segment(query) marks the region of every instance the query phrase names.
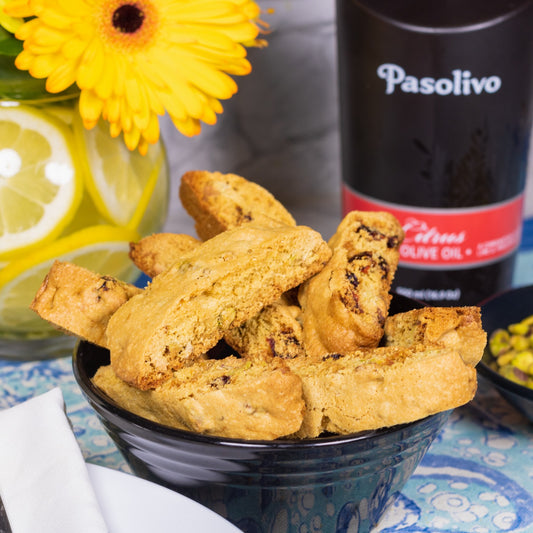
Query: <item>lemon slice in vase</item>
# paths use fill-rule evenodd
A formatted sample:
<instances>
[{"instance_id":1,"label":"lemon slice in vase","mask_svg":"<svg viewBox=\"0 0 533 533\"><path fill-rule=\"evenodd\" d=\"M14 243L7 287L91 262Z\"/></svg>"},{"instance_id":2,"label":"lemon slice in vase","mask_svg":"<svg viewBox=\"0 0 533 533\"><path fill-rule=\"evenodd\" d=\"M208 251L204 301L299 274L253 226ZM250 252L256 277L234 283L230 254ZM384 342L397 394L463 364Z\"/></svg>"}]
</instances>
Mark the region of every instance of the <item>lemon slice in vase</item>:
<instances>
[{"instance_id":1,"label":"lemon slice in vase","mask_svg":"<svg viewBox=\"0 0 533 533\"><path fill-rule=\"evenodd\" d=\"M69 131L62 122L37 109L20 105L0 107L0 262L23 254L56 238L72 219L81 199L83 186L81 175L74 152L73 144L69 138Z\"/></svg>"}]
</instances>

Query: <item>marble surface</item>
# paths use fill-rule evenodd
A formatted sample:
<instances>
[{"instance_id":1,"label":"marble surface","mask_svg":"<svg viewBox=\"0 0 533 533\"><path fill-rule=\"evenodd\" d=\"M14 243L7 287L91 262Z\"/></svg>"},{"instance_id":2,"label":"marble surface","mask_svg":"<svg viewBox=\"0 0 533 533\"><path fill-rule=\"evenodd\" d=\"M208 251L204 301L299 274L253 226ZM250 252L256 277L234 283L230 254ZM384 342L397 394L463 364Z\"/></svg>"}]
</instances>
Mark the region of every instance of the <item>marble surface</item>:
<instances>
[{"instance_id":1,"label":"marble surface","mask_svg":"<svg viewBox=\"0 0 533 533\"><path fill-rule=\"evenodd\" d=\"M298 223L309 225L328 238L334 231L340 219L340 177L335 26L335 0L259 0L262 9L274 8L274 14L261 17L270 24L267 48L250 50L249 56L253 69L250 75L238 78L239 91L231 100L224 102L224 111L215 126L204 126L201 135L188 139L179 134L167 120L162 121L163 137L167 145L172 177L170 210L166 230L187 233L194 232L192 222L179 203L177 190L180 177L187 170L199 169L236 173L253 180L270 190L294 215Z\"/></svg>"}]
</instances>

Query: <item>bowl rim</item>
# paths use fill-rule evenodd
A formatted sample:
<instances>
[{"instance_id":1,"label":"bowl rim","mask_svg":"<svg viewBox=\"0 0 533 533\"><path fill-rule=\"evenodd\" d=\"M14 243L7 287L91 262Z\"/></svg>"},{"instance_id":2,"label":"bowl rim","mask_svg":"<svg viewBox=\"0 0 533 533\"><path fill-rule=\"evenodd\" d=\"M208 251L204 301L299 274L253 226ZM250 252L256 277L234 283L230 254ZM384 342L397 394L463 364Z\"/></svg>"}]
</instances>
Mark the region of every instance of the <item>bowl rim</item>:
<instances>
[{"instance_id":1,"label":"bowl rim","mask_svg":"<svg viewBox=\"0 0 533 533\"><path fill-rule=\"evenodd\" d=\"M357 441L364 441L370 438L379 437L385 437L419 425L425 425L432 419L445 417L445 421L453 410L440 411L421 419L410 422L389 427L344 435L335 435L306 439L286 438L271 440L245 439L222 437L214 435L207 435L171 427L150 420L135 414L123 408L92 383L91 379L82 363L83 358L80 354L80 349L86 346L90 349L107 350L84 340L78 340L74 349L72 359L72 364L74 376L79 386L99 416L102 416L94 406L102 404L113 414L147 431L168 437L190 442L221 445L231 447L259 448L272 450L283 449L289 449L293 450L320 447L325 447L351 443Z\"/></svg>"},{"instance_id":2,"label":"bowl rim","mask_svg":"<svg viewBox=\"0 0 533 533\"><path fill-rule=\"evenodd\" d=\"M492 382L497 387L514 395L522 397L533 401L533 389L527 387L519 384L503 376L493 369L482 359L477 365L476 368L481 375L486 379ZM510 288L500 291L482 300L478 305L480 307L482 319L487 306L495 304L500 299L516 294L533 291L533 284ZM484 351L484 356L494 357L489 351L488 341ZM495 330L487 331L488 339Z\"/></svg>"}]
</instances>

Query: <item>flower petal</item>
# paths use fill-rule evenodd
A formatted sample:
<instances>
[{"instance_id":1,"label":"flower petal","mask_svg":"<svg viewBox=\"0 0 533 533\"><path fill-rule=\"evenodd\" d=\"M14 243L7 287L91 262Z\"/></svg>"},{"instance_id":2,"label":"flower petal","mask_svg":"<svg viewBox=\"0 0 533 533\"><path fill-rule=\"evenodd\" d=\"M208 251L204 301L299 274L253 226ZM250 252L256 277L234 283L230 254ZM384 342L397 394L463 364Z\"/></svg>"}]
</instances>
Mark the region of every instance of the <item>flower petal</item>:
<instances>
[{"instance_id":1,"label":"flower petal","mask_svg":"<svg viewBox=\"0 0 533 533\"><path fill-rule=\"evenodd\" d=\"M12 17L23 18L31 17L34 13L29 4L29 0L8 0L4 7L4 12L8 15Z\"/></svg>"},{"instance_id":2,"label":"flower petal","mask_svg":"<svg viewBox=\"0 0 533 533\"><path fill-rule=\"evenodd\" d=\"M102 113L103 103L101 99L97 97L93 91L87 90L82 90L80 95L79 104L79 110L83 120L92 123L96 123L99 119Z\"/></svg>"},{"instance_id":3,"label":"flower petal","mask_svg":"<svg viewBox=\"0 0 533 533\"><path fill-rule=\"evenodd\" d=\"M150 144L155 144L159 138L160 132L158 116L152 113L150 117L149 121L147 125L142 131L143 138Z\"/></svg>"},{"instance_id":4,"label":"flower petal","mask_svg":"<svg viewBox=\"0 0 533 533\"><path fill-rule=\"evenodd\" d=\"M30 74L37 78L44 78L49 76L53 72L54 68L57 64L56 56L41 55L39 56L35 56L30 69Z\"/></svg>"},{"instance_id":5,"label":"flower petal","mask_svg":"<svg viewBox=\"0 0 533 533\"><path fill-rule=\"evenodd\" d=\"M110 125L110 133L111 137L115 138L119 136L122 131L120 124L117 122L111 122Z\"/></svg>"},{"instance_id":6,"label":"flower petal","mask_svg":"<svg viewBox=\"0 0 533 533\"><path fill-rule=\"evenodd\" d=\"M70 28L72 23L72 18L67 14L61 12L57 10L48 9L44 9L39 12L39 17L41 21L50 27L60 30L66 30Z\"/></svg>"},{"instance_id":7,"label":"flower petal","mask_svg":"<svg viewBox=\"0 0 533 533\"><path fill-rule=\"evenodd\" d=\"M49 92L56 93L63 91L72 85L76 82L76 63L72 61L67 61L56 67L48 77L46 85L46 88Z\"/></svg>"},{"instance_id":8,"label":"flower petal","mask_svg":"<svg viewBox=\"0 0 533 533\"><path fill-rule=\"evenodd\" d=\"M64 42L61 51L62 54L65 58L70 59L79 58L84 52L88 44L84 41L76 38L72 38Z\"/></svg>"},{"instance_id":9,"label":"flower petal","mask_svg":"<svg viewBox=\"0 0 533 533\"><path fill-rule=\"evenodd\" d=\"M100 41L95 38L90 43L85 50L81 59L78 72L77 80L78 84L81 89L92 89L98 84L104 69L105 59L103 48Z\"/></svg>"},{"instance_id":10,"label":"flower petal","mask_svg":"<svg viewBox=\"0 0 533 533\"><path fill-rule=\"evenodd\" d=\"M120 120L121 106L121 99L112 97L105 100L103 106L103 115L105 119L112 123L116 123Z\"/></svg>"},{"instance_id":11,"label":"flower petal","mask_svg":"<svg viewBox=\"0 0 533 533\"><path fill-rule=\"evenodd\" d=\"M172 121L175 127L184 135L190 137L194 136L199 134L201 130L200 121L191 117L187 117L186 119L182 120L178 120L171 116Z\"/></svg>"},{"instance_id":12,"label":"flower petal","mask_svg":"<svg viewBox=\"0 0 533 533\"><path fill-rule=\"evenodd\" d=\"M32 35L35 30L40 26L40 21L34 18L30 20L21 26L20 27L15 34L16 37L21 40L24 40Z\"/></svg>"},{"instance_id":13,"label":"flower petal","mask_svg":"<svg viewBox=\"0 0 533 533\"><path fill-rule=\"evenodd\" d=\"M131 150L135 150L139 142L140 138L140 130L136 128L133 128L128 131L124 131L124 140L127 147Z\"/></svg>"}]
</instances>

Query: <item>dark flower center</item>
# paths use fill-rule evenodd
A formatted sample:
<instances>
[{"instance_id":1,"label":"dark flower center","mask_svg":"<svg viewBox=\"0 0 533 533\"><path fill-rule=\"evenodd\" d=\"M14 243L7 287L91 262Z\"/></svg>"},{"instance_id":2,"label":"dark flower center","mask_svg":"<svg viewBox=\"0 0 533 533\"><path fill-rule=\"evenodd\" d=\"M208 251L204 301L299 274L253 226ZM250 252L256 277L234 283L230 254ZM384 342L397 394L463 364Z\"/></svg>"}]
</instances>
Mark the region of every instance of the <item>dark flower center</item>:
<instances>
[{"instance_id":1,"label":"dark flower center","mask_svg":"<svg viewBox=\"0 0 533 533\"><path fill-rule=\"evenodd\" d=\"M115 10L113 14L112 21L113 26L122 33L134 33L141 28L145 17L143 11L133 4L124 4Z\"/></svg>"}]
</instances>

